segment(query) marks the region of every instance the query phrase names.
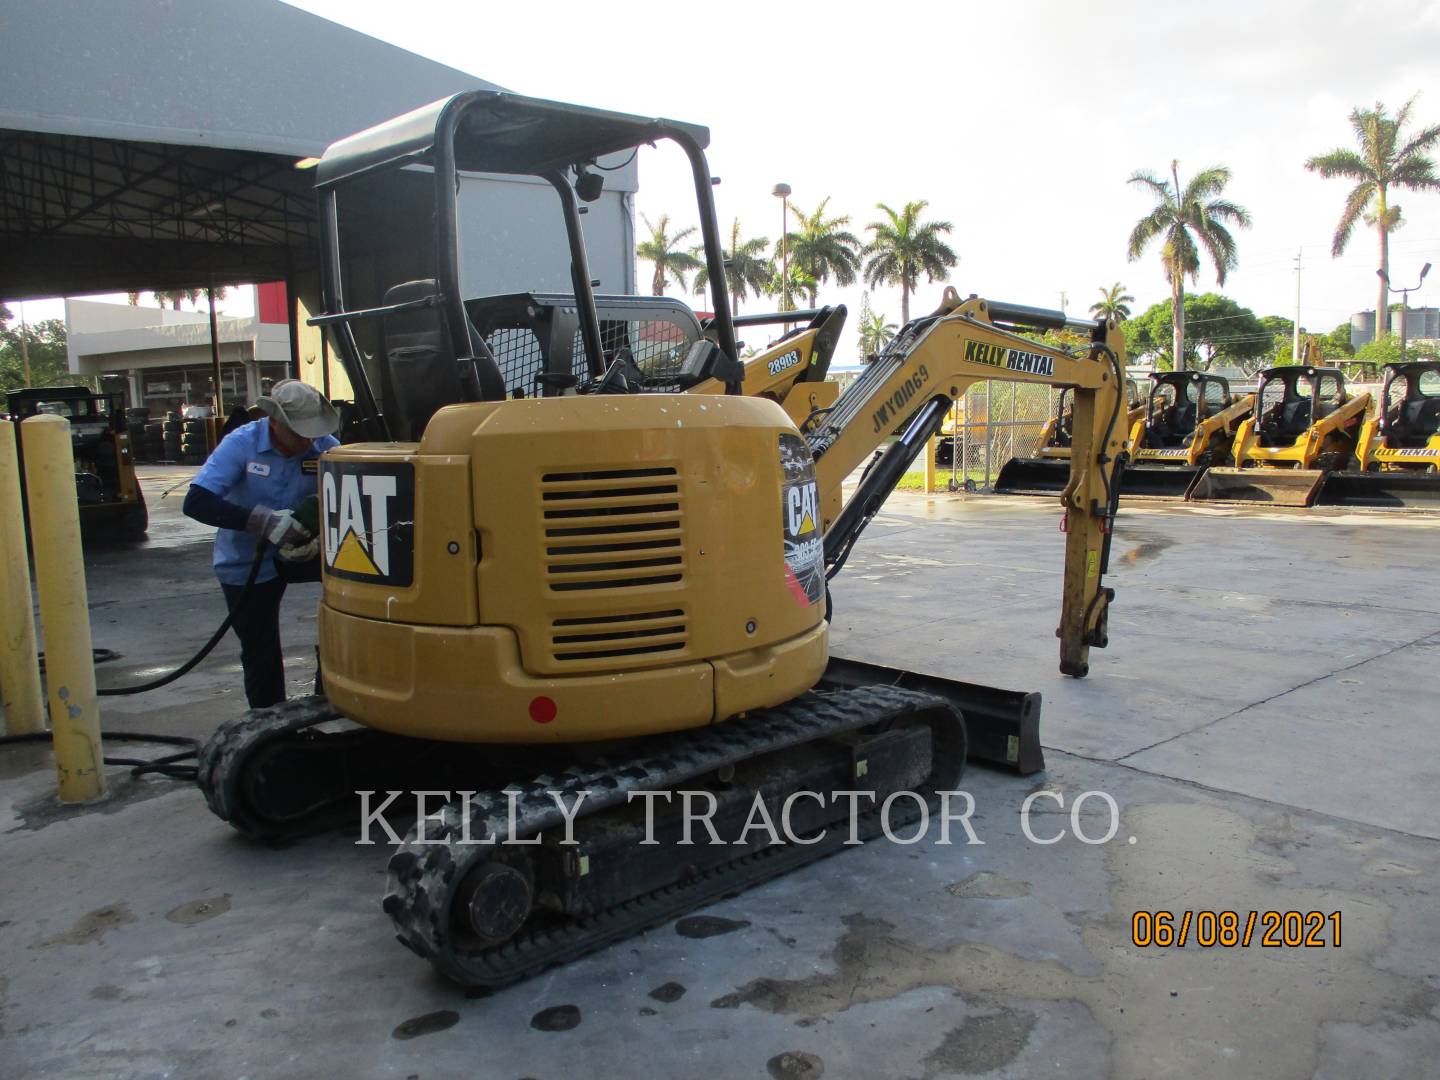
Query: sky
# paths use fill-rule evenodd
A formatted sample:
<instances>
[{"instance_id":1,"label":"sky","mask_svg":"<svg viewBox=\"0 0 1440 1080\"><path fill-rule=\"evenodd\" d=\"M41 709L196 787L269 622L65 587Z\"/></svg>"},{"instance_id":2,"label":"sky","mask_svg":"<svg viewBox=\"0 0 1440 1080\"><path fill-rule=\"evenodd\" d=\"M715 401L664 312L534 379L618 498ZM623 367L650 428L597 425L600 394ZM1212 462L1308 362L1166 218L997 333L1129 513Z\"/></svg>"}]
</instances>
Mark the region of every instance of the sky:
<instances>
[{"instance_id":1,"label":"sky","mask_svg":"<svg viewBox=\"0 0 1440 1080\"><path fill-rule=\"evenodd\" d=\"M737 0L721 5L651 2L512 4L466 0L289 0L295 6L524 94L707 124L722 234L738 216L745 234L779 238L782 208L770 191L781 180L792 186L792 203L808 211L828 196L828 212L850 215L854 233L880 216L874 204L929 200L928 215L954 224L949 241L961 258L949 281L963 294L1041 306L1085 314L1103 286L1123 282L1139 311L1169 296L1156 247L1133 263L1125 257L1129 230L1154 205L1150 194L1126 182L1137 169L1165 173L1177 158L1182 181L1199 168L1225 163L1234 175L1226 196L1250 210L1255 224L1238 234L1239 265L1222 290L1260 315L1296 313L1295 255L1302 251L1301 324L1324 333L1376 301L1378 246L1373 228L1358 228L1342 258L1332 259L1329 244L1349 186L1305 171L1306 157L1352 143L1350 109L1382 100L1393 109L1418 92L1418 124L1440 123L1440 4L1373 2L1146 4L1128 1L1014 0L1006 4L930 3L780 5ZM697 221L687 168L677 148L667 145L641 154L638 211L689 226ZM1405 225L1391 237L1392 278L1412 284L1426 260L1440 265L1440 193L1401 193ZM862 289L822 287L821 303L848 303L854 325ZM871 306L899 322L898 289L872 292ZM933 310L943 286L921 283L911 314ZM1440 304L1440 269L1411 303ZM1207 265L1198 290L1217 288Z\"/></svg>"}]
</instances>

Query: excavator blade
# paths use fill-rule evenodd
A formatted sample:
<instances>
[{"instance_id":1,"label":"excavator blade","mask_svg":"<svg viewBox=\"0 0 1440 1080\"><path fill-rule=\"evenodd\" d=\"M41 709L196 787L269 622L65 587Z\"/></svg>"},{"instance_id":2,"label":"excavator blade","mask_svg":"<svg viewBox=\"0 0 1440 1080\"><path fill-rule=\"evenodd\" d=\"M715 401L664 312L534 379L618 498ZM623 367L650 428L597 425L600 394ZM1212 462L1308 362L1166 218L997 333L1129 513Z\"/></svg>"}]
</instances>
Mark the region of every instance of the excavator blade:
<instances>
[{"instance_id":1,"label":"excavator blade","mask_svg":"<svg viewBox=\"0 0 1440 1080\"><path fill-rule=\"evenodd\" d=\"M1012 458L1003 465L992 489L997 494L1040 495L1060 495L1069 480L1070 468L1067 461L1040 458Z\"/></svg>"},{"instance_id":2,"label":"excavator blade","mask_svg":"<svg viewBox=\"0 0 1440 1080\"><path fill-rule=\"evenodd\" d=\"M1388 472L1335 472L1326 475L1314 504L1320 506L1346 506L1407 509L1440 509L1440 476L1412 471Z\"/></svg>"},{"instance_id":3,"label":"excavator blade","mask_svg":"<svg viewBox=\"0 0 1440 1080\"><path fill-rule=\"evenodd\" d=\"M1203 475L1187 497L1189 501L1292 507L1307 507L1313 505L1316 493L1327 473L1320 470L1292 470L1273 468L1236 469L1232 468L1210 468Z\"/></svg>"},{"instance_id":4,"label":"excavator blade","mask_svg":"<svg viewBox=\"0 0 1440 1080\"><path fill-rule=\"evenodd\" d=\"M821 683L820 690L850 689L867 686L890 686L917 691L943 699L956 708L964 718L967 730L969 759L1009 768L1025 776L1045 769L1039 734L1041 694L1035 691L1013 691L840 657L832 653Z\"/></svg>"},{"instance_id":5,"label":"excavator blade","mask_svg":"<svg viewBox=\"0 0 1440 1080\"><path fill-rule=\"evenodd\" d=\"M1185 499L1203 470L1199 468L1182 466L1156 466L1143 464L1129 467L1124 471L1121 484L1121 498L1152 498Z\"/></svg>"}]
</instances>

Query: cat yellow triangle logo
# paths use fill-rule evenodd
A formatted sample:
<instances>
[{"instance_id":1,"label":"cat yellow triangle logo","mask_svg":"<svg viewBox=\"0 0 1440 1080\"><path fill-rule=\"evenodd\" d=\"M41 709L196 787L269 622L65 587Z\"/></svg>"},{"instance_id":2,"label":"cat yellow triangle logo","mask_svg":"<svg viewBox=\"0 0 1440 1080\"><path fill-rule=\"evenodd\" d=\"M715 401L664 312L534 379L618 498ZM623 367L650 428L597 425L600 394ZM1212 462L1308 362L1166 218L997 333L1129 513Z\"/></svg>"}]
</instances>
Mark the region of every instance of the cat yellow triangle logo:
<instances>
[{"instance_id":1,"label":"cat yellow triangle logo","mask_svg":"<svg viewBox=\"0 0 1440 1080\"><path fill-rule=\"evenodd\" d=\"M815 524L812 515L807 511L804 515L799 529L796 535L804 535L815 530Z\"/></svg>"},{"instance_id":2,"label":"cat yellow triangle logo","mask_svg":"<svg viewBox=\"0 0 1440 1080\"><path fill-rule=\"evenodd\" d=\"M332 563L333 568L351 573L377 577L382 576L361 543L355 532L352 530L347 532Z\"/></svg>"}]
</instances>

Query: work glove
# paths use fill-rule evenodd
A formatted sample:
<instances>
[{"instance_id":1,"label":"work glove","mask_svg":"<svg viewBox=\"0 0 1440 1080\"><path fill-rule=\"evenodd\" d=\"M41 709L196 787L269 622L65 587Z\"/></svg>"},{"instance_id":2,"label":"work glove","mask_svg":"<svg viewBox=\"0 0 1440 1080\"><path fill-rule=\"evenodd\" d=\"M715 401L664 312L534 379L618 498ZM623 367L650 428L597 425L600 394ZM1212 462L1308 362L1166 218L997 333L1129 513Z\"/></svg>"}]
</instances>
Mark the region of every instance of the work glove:
<instances>
[{"instance_id":1,"label":"work glove","mask_svg":"<svg viewBox=\"0 0 1440 1080\"><path fill-rule=\"evenodd\" d=\"M262 505L254 508L250 513L245 531L255 534L277 547L302 545L311 538L311 533L296 521L291 510L276 510Z\"/></svg>"}]
</instances>

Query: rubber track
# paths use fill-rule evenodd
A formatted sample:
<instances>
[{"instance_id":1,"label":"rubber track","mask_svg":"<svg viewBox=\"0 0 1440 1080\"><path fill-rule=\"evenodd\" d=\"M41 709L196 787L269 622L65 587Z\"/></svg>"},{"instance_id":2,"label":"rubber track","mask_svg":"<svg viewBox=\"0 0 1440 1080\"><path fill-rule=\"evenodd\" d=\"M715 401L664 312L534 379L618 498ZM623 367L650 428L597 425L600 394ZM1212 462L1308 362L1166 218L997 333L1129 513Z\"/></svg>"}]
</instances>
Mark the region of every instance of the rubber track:
<instances>
[{"instance_id":1,"label":"rubber track","mask_svg":"<svg viewBox=\"0 0 1440 1080\"><path fill-rule=\"evenodd\" d=\"M414 830L390 860L384 909L394 921L398 940L450 978L470 987L497 987L529 977L549 967L569 961L734 892L795 869L843 847L849 828L829 828L823 841L809 846L779 845L762 849L682 883L663 888L584 919L534 930L489 950L466 951L451 939L450 916L455 894L470 869L488 858L490 845L457 843L465 835L460 804L452 803L427 824L426 843L417 843ZM515 838L527 838L564 822L550 791L561 792L569 806L580 791L590 791L582 807L588 815L626 802L629 791L668 790L685 781L748 758L876 724L918 717L932 726L932 769L922 792L928 799L957 783L966 755L964 721L950 703L932 695L891 687L869 686L846 691L807 694L787 704L709 727L645 740L638 756L619 766L596 765L510 787L517 792ZM474 795L467 832L470 838L509 837L509 803L503 790ZM874 812L862 820L865 839L880 831L879 814ZM892 826L918 818L918 808L905 819L890 815Z\"/></svg>"},{"instance_id":2,"label":"rubber track","mask_svg":"<svg viewBox=\"0 0 1440 1080\"><path fill-rule=\"evenodd\" d=\"M242 783L248 761L268 744L294 735L303 730L325 722L342 719L322 694L288 701L272 707L253 710L224 722L216 730L200 752L196 779L212 812L238 830L256 839L272 841L294 834L315 832L313 825L275 823L247 803Z\"/></svg>"}]
</instances>

